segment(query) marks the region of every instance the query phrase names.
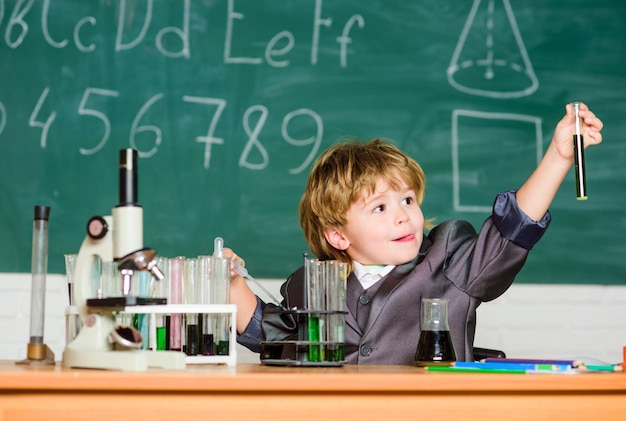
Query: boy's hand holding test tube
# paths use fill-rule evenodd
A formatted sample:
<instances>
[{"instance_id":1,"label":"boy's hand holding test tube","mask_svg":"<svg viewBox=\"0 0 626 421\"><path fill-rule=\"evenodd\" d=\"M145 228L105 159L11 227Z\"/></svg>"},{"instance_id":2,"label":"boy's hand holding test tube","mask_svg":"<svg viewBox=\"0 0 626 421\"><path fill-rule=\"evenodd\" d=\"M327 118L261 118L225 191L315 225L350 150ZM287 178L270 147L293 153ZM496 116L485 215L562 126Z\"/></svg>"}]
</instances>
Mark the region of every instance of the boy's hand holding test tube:
<instances>
[{"instance_id":1,"label":"boy's hand holding test tube","mask_svg":"<svg viewBox=\"0 0 626 421\"><path fill-rule=\"evenodd\" d=\"M562 158L569 162L574 162L574 166L576 185L577 200L587 200L587 192L585 174L584 149L591 144L597 144L601 142L602 138L600 132L604 124L589 109L586 104L579 102L573 102L566 106L566 115L556 126L553 145L557 146L557 151Z\"/></svg>"},{"instance_id":2,"label":"boy's hand holding test tube","mask_svg":"<svg viewBox=\"0 0 626 421\"><path fill-rule=\"evenodd\" d=\"M275 304L279 305L280 301L268 290L257 280L249 274L247 269L240 264L237 260L232 260L233 267L235 272L241 276L251 281L257 285L260 289L272 299Z\"/></svg>"},{"instance_id":3,"label":"boy's hand holding test tube","mask_svg":"<svg viewBox=\"0 0 626 421\"><path fill-rule=\"evenodd\" d=\"M243 332L248 324L257 304L256 298L254 294L248 293L250 291L246 283L245 279L252 281L279 306L280 301L265 288L260 282L250 275L244 265L244 260L236 254L229 248L223 246L223 240L220 236L214 239L214 256L227 257L231 259L231 297L237 297L238 298L230 301L238 304L237 318L237 332ZM238 292L242 290L246 291L243 295Z\"/></svg>"}]
</instances>

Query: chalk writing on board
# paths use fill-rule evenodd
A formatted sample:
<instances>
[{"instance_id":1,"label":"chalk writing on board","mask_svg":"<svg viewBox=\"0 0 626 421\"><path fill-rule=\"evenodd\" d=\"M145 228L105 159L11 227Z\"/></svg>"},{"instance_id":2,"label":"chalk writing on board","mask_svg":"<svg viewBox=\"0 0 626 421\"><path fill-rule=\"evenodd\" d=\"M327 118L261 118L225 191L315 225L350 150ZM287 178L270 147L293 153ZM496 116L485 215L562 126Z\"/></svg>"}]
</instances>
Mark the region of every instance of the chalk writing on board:
<instances>
[{"instance_id":1,"label":"chalk writing on board","mask_svg":"<svg viewBox=\"0 0 626 421\"><path fill-rule=\"evenodd\" d=\"M301 108L289 112L282 119L281 134L284 141L296 147L310 147L310 152L301 164L287 171L293 175L305 170L316 156L323 138L323 120L313 109ZM242 125L248 138L239 159L239 166L253 170L263 170L269 165L269 157L259 138L267 119L269 112L268 107L257 104L247 108L242 117ZM141 107L133 118L129 134L129 146L138 150L139 156L147 159L157 153L162 141L162 130L157 124L142 124L142 119L151 107L164 98L165 93L158 93L149 98ZM111 122L106 113L89 104L91 98L99 96L114 98L120 97L120 92L112 90L89 87L85 89L76 114L97 119L102 125L102 133L99 138L92 139L92 146L79 148L81 155L92 155L100 151L108 142L111 131ZM207 134L196 136L195 142L204 143L203 168L210 169L211 149L214 144L220 145L224 144L224 139L216 136L216 128L227 105L227 99L183 95L182 102L214 108L214 111L209 111ZM48 133L57 115L55 110L46 115L40 115L41 109L51 89L46 87L37 101L29 118L29 126L41 128L40 142L41 148L45 149L48 142ZM289 128L292 121L303 118L311 120L314 128L312 135L298 140L290 134ZM0 135L5 124L6 113L4 108L0 102ZM254 148L262 158L261 162L251 162L248 158ZM137 140L138 135L151 136L148 148L145 141L140 146Z\"/></svg>"},{"instance_id":2,"label":"chalk writing on board","mask_svg":"<svg viewBox=\"0 0 626 421\"><path fill-rule=\"evenodd\" d=\"M517 98L530 95L536 91L539 84L520 33L513 11L508 0L486 0L483 8L479 8L484 0L475 0L453 54L447 73L449 84L458 90L469 94L497 98ZM470 45L470 41L475 42L483 39L484 45ZM521 59L521 63L517 62L517 58Z\"/></svg>"},{"instance_id":3,"label":"chalk writing on board","mask_svg":"<svg viewBox=\"0 0 626 421\"><path fill-rule=\"evenodd\" d=\"M71 43L68 35L51 34L49 27L50 16L55 14L55 1L47 0L43 2L24 1L16 3L7 22L4 41L10 48L15 49L22 45L28 35L29 27L27 16L35 5L41 5L41 29L45 42L52 47L62 49L72 46L82 53L91 53L98 49L98 45L93 41L93 30L99 23L95 16L82 16L71 28ZM245 30L247 20L254 19L237 9L235 0L228 0L223 55L223 62L229 64L259 65L265 62L272 67L285 67L289 65L288 55L296 46L296 39L292 32L282 29L269 39L265 45L263 57L251 55L239 56L233 54L233 44L237 42L237 30ZM155 8L166 3L146 0L143 13L127 12L127 0L119 0L114 48L115 52L131 50L141 45L145 40L152 23ZM159 29L153 42L157 50L164 57L190 59L193 53L190 38L191 0L184 0L180 18L181 26L170 25ZM322 27L329 28L335 23L332 17L323 16L323 0L316 0L312 13L310 41L306 44L311 49L310 61L311 65L316 65L322 40L320 35ZM345 68L348 64L349 44L353 43L352 32L365 27L365 20L361 14L352 14L342 24L341 34L333 40L338 53L340 67ZM129 34L128 27L140 26L138 33ZM4 11L4 2L0 2L0 21Z\"/></svg>"},{"instance_id":4,"label":"chalk writing on board","mask_svg":"<svg viewBox=\"0 0 626 421\"><path fill-rule=\"evenodd\" d=\"M152 43L158 54L171 59L190 59L198 47L191 42L190 20L199 18L192 10L190 0L184 0L167 24L155 28L157 9L163 7L162 3L151 0L131 5L127 0L120 0L115 10L115 19L111 34L115 41L108 44L95 34L102 30L104 18L77 13L64 16L71 24L63 30L52 30L49 24L61 2L50 0L41 2L16 2L5 23L4 42L12 49L18 49L28 41L32 25L39 24L45 43L56 50L75 48L81 54L91 54L112 44L116 55ZM54 140L53 129L57 118L64 112L67 119L74 113L98 126L81 139L79 151L83 155L94 155L104 149L115 129L109 113L136 92L124 92L105 86L89 86L84 89L76 111L59 110L50 98L56 86L44 86L38 98L24 98L34 103L28 122L28 126L40 130L39 143L43 150ZM247 50L247 41L238 35L255 23L256 14L245 12L244 4L236 4L235 0L228 0L225 16L224 45L222 60L225 65L259 65L265 63L271 67L282 68L290 65L289 54L296 46L296 38L292 32L279 28L269 40L257 42L264 45L263 54ZM354 42L351 33L365 26L365 19L359 14L350 14L340 21L323 13L323 0L315 0L310 15L310 37L304 41L310 49L310 66L316 66L322 46L324 51L337 50L339 68L348 67L349 45ZM282 112L281 137L287 144L300 148L310 148L307 156L287 171L293 175L305 170L316 156L323 138L324 123L319 113L309 107L296 107ZM247 138L238 160L240 167L255 170L264 170L269 165L270 157L262 141L262 133L270 113L270 106L263 104L251 104L238 117ZM229 109L227 98L201 96L194 92L184 92L181 102L204 107L203 122L207 125L205 133L193 133L192 141L202 147L202 168L210 169L213 145L224 145L225 139L220 134L220 122ZM165 92L158 92L150 95L132 115L128 135L128 146L137 149L141 158L149 158L155 155L164 141L162 128L151 122L151 110L167 99ZM0 135L11 112L0 102ZM340 35L332 39L323 35L322 30L334 25L341 28ZM290 129L296 121L305 122L308 132L297 136ZM41 12L41 18L33 23L33 16ZM152 32L155 40L147 39Z\"/></svg>"},{"instance_id":5,"label":"chalk writing on board","mask_svg":"<svg viewBox=\"0 0 626 421\"><path fill-rule=\"evenodd\" d=\"M0 102L0 136L2 133L6 125L6 109L4 105Z\"/></svg>"},{"instance_id":6,"label":"chalk writing on board","mask_svg":"<svg viewBox=\"0 0 626 421\"><path fill-rule=\"evenodd\" d=\"M451 60L447 73L449 83L456 89L467 94L495 98L514 99L530 95L536 91L539 84L524 44L509 0L474 0ZM519 139L526 144L528 138L534 140L536 160L533 166L539 162L542 152L542 139L541 118L533 116L509 113L454 109L452 113L452 129L451 133L453 194L453 207L456 211L486 213L491 212L491 198L479 195L490 166L497 167L494 162L476 162L470 160L476 150L485 147L495 148L505 139ZM478 145L472 134L477 126L481 127L482 139L490 139L491 144ZM498 134L492 138L488 135L489 125L486 121L493 121ZM469 169L460 165L465 159L470 161ZM526 123L526 127L520 128L520 123ZM507 151L502 151L503 157Z\"/></svg>"},{"instance_id":7,"label":"chalk writing on board","mask_svg":"<svg viewBox=\"0 0 626 421\"><path fill-rule=\"evenodd\" d=\"M479 170L478 166L474 165L469 169L463 169L461 163L463 159L463 150L475 151L486 148L496 148L499 137L505 137L508 132L515 133L508 137L522 143L527 143L526 139L535 139L535 161L528 164L533 166L539 163L543 152L542 137L542 118L520 114L483 112L471 110L455 109L452 115L452 152L453 204L455 211L470 212L482 212L487 213L491 212L491 203L484 204L472 202L468 199L461 200L463 189L481 189L479 176L469 177L468 173ZM475 127L481 127L481 139L484 139L485 145L478 144L471 134ZM488 121L494 121L493 129L498 133L493 137L489 136L489 132L492 128ZM465 194L466 198L476 197L476 192L471 192L475 194ZM502 151L502 157L506 160L506 151ZM491 191L487 196L491 199ZM529 174L533 168L528 168ZM518 161L522 160L517 156Z\"/></svg>"},{"instance_id":8,"label":"chalk writing on board","mask_svg":"<svg viewBox=\"0 0 626 421\"><path fill-rule=\"evenodd\" d=\"M275 35L267 42L264 55L265 60L270 66L277 67L284 67L289 65L289 60L277 60L275 56L283 56L293 49L295 45L295 40L293 34L288 31L281 31ZM245 20L245 14L238 12L234 10L234 0L228 0L228 11L226 24L226 38L224 50L224 63L247 64L261 64L263 61L261 57L233 57L231 54L235 20ZM339 45L340 66L344 68L347 66L348 44L353 43L350 34L355 24L359 28L363 28L365 24L364 18L359 14L354 14L348 18L343 27L341 36L336 37L336 41ZM320 30L321 26L330 27L333 23L333 18L322 18L322 8L323 0L316 0L315 5L311 46L311 56L310 61L312 65L317 64L320 39ZM285 46L278 48L274 48L282 42L281 41L287 42Z\"/></svg>"}]
</instances>

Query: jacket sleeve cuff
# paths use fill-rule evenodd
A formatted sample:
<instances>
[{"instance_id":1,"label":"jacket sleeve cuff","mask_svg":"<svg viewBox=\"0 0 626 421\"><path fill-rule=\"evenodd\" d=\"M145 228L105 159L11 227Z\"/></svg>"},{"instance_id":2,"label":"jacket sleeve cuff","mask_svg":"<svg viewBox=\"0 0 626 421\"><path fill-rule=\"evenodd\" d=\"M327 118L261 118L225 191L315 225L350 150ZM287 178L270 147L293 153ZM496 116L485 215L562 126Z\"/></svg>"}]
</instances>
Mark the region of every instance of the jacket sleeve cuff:
<instances>
[{"instance_id":1,"label":"jacket sleeve cuff","mask_svg":"<svg viewBox=\"0 0 626 421\"><path fill-rule=\"evenodd\" d=\"M257 295L257 305L253 314L253 315L244 332L237 335L237 342L254 352L261 353L261 343L263 339L262 325L261 324L263 311L265 304Z\"/></svg>"},{"instance_id":2,"label":"jacket sleeve cuff","mask_svg":"<svg viewBox=\"0 0 626 421\"><path fill-rule=\"evenodd\" d=\"M551 215L548 211L540 221L534 221L523 212L518 206L516 199L516 190L498 194L495 200L493 208L493 217L494 223L504 238L530 251L534 245L540 240L551 222Z\"/></svg>"}]
</instances>

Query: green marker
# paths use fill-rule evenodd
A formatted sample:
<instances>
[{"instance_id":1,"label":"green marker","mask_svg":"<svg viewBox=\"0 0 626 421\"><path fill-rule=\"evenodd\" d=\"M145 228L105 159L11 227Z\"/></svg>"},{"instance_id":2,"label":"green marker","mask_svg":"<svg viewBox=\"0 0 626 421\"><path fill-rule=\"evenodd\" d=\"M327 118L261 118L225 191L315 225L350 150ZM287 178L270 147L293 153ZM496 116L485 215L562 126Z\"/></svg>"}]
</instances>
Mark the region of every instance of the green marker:
<instances>
[{"instance_id":1,"label":"green marker","mask_svg":"<svg viewBox=\"0 0 626 421\"><path fill-rule=\"evenodd\" d=\"M454 367L452 366L426 366L427 371L440 372L463 373L473 373L477 374L484 373L512 374L526 374L527 371L523 369L507 369L485 368Z\"/></svg>"}]
</instances>

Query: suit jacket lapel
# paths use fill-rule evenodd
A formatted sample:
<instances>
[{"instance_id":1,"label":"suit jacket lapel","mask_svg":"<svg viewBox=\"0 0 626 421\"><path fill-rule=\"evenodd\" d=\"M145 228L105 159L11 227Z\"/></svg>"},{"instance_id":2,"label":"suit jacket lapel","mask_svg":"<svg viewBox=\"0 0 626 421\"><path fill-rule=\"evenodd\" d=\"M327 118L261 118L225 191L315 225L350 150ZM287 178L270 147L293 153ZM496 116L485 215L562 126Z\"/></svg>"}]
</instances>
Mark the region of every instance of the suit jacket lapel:
<instances>
[{"instance_id":1,"label":"suit jacket lapel","mask_svg":"<svg viewBox=\"0 0 626 421\"><path fill-rule=\"evenodd\" d=\"M363 294L364 290L362 286L354 274L355 273L351 273L347 280L347 292L346 297L348 310L348 314L346 316L346 324L355 330L362 337L362 330L356 318L357 312L358 300L361 294Z\"/></svg>"},{"instance_id":2,"label":"suit jacket lapel","mask_svg":"<svg viewBox=\"0 0 626 421\"><path fill-rule=\"evenodd\" d=\"M373 326L393 291L403 283L407 278L407 276L415 267L419 263L424 259L431 245L430 240L425 236L419 253L414 260L396 267L385 277L379 281L381 285L375 293L372 298L370 313L363 331L364 336Z\"/></svg>"}]
</instances>

